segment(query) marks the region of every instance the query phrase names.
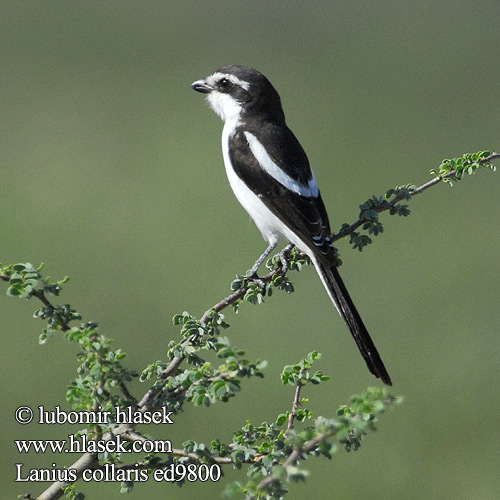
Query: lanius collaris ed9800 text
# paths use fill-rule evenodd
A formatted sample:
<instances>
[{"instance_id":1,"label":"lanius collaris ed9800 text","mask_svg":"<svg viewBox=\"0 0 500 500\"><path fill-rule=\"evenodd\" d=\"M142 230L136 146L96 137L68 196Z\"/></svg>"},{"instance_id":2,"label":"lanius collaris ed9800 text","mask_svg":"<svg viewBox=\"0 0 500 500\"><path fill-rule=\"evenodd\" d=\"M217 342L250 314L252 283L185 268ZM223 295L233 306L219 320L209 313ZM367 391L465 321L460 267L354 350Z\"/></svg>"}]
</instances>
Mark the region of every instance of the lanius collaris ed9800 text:
<instances>
[{"instance_id":1,"label":"lanius collaris ed9800 text","mask_svg":"<svg viewBox=\"0 0 500 500\"><path fill-rule=\"evenodd\" d=\"M226 172L231 186L238 200L252 218L269 246L251 269L254 273L275 247L281 235L295 245L311 259L330 298L347 325L371 373L380 378L385 384L392 385L390 378L367 330L338 272L336 256L331 241L331 233L328 216L306 154L293 133L287 126L279 95L267 78L255 69L234 65L219 69L209 76L192 84L194 90L207 94L207 100L212 108L224 121L222 136L222 150Z\"/></svg>"}]
</instances>

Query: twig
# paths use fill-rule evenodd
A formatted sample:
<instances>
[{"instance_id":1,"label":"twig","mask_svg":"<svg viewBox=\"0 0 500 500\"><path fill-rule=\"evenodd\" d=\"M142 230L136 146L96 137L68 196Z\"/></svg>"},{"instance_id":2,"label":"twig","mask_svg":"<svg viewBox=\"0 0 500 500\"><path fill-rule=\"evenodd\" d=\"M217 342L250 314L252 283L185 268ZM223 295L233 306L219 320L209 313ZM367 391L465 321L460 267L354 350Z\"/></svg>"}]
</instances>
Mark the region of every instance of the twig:
<instances>
[{"instance_id":1,"label":"twig","mask_svg":"<svg viewBox=\"0 0 500 500\"><path fill-rule=\"evenodd\" d=\"M455 168L446 174L438 176L433 179L414 189L410 193L411 197L415 196L422 193L429 188L447 179L455 177L458 172ZM349 235L366 222L366 219L358 219L357 221L331 236L331 241L334 242ZM405 199L404 195L399 195L394 197L391 201L382 207L377 207L373 209L378 213L381 213L390 209L399 202ZM492 160L500 158L500 153L493 153L485 158L478 160L480 164L490 163Z\"/></svg>"},{"instance_id":2,"label":"twig","mask_svg":"<svg viewBox=\"0 0 500 500\"><path fill-rule=\"evenodd\" d=\"M37 298L47 307L49 307L55 311L57 310L54 305L49 301L44 292L43 289L36 289L31 291L31 295ZM70 330L70 326L68 324L62 317L59 313L57 313L59 317L61 326L61 331L66 332Z\"/></svg>"},{"instance_id":3,"label":"twig","mask_svg":"<svg viewBox=\"0 0 500 500\"><path fill-rule=\"evenodd\" d=\"M296 464L302 456L314 450L319 444L335 434L336 430L332 430L323 434L319 434L307 441L301 446L297 448L291 453L283 464L283 468L285 469ZM280 481L280 479L272 476L268 476L261 481L257 486L257 490L263 490L273 484ZM247 496L247 500L252 500L256 498L253 494L252 496Z\"/></svg>"},{"instance_id":4,"label":"twig","mask_svg":"<svg viewBox=\"0 0 500 500\"><path fill-rule=\"evenodd\" d=\"M95 469L98 464L98 460L97 456L87 453L83 454L70 468L77 470L77 476L79 479L82 475L84 470L89 469ZM62 482L58 481L51 484L42 494L37 497L37 500L55 500L61 498L64 494L62 489L66 484Z\"/></svg>"},{"instance_id":5,"label":"twig","mask_svg":"<svg viewBox=\"0 0 500 500\"><path fill-rule=\"evenodd\" d=\"M297 416L298 409L300 404L300 396L301 390L304 384L301 380L297 380L294 398L292 406L292 410L288 418L288 423L287 428L282 436L287 437L290 432L294 427L294 422ZM300 373L303 375L307 370L307 368L303 368Z\"/></svg>"},{"instance_id":6,"label":"twig","mask_svg":"<svg viewBox=\"0 0 500 500\"><path fill-rule=\"evenodd\" d=\"M126 399L130 401L135 402L136 400L133 395L129 392L128 388L123 380L121 380L118 384L118 386L120 390Z\"/></svg>"}]
</instances>

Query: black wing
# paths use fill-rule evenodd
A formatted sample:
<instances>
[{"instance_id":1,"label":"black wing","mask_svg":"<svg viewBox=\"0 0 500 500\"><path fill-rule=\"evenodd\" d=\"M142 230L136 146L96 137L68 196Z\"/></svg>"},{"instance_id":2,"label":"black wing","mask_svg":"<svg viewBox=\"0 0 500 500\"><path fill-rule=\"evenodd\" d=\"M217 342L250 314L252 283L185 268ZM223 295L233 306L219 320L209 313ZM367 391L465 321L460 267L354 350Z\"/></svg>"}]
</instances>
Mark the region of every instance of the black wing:
<instances>
[{"instance_id":1,"label":"black wing","mask_svg":"<svg viewBox=\"0 0 500 500\"><path fill-rule=\"evenodd\" d=\"M307 187L313 177L307 157L300 144L293 134L287 127L266 124L258 129L239 128L229 139L230 160L236 173L254 193L258 196L268 209L312 248L316 248L319 254L326 258L331 263L334 257L330 241L330 227L326 210L318 190L317 196L302 196L277 180L260 166L251 150L245 134L245 130L255 135L260 142L266 144L266 151L275 164L294 182Z\"/></svg>"}]
</instances>

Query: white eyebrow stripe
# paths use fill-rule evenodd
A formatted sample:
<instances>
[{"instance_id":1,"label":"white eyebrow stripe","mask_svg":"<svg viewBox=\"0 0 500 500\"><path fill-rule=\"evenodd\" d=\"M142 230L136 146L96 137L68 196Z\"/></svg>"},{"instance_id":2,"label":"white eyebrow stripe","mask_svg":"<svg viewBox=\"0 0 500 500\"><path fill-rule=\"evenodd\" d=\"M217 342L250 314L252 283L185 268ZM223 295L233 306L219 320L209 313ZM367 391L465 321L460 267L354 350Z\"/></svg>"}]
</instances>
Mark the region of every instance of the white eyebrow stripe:
<instances>
[{"instance_id":1,"label":"white eyebrow stripe","mask_svg":"<svg viewBox=\"0 0 500 500\"><path fill-rule=\"evenodd\" d=\"M252 133L245 131L244 133L249 145L251 151L262 168L278 182L288 189L302 196L315 198L319 195L319 190L313 174L307 186L292 178L271 159L261 142Z\"/></svg>"},{"instance_id":2,"label":"white eyebrow stripe","mask_svg":"<svg viewBox=\"0 0 500 500\"><path fill-rule=\"evenodd\" d=\"M247 82L243 80L232 74L228 74L217 72L212 75L209 78L213 78L213 82L220 80L221 78L225 78L232 82L234 84L240 86L246 90L248 91L250 88L250 84ZM208 77L207 80L208 81Z\"/></svg>"}]
</instances>

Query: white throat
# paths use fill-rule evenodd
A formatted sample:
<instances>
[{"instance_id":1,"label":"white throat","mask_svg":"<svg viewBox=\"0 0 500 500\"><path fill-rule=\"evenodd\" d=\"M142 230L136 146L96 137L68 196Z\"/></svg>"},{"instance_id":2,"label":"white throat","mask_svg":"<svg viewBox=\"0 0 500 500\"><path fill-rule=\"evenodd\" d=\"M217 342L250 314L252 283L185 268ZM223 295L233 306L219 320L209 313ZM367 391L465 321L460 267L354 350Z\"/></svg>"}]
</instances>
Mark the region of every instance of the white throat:
<instances>
[{"instance_id":1,"label":"white throat","mask_svg":"<svg viewBox=\"0 0 500 500\"><path fill-rule=\"evenodd\" d=\"M212 92L207 95L207 100L210 106L216 114L220 116L224 122L231 121L237 121L241 113L242 109L241 105L232 97L230 95L217 92Z\"/></svg>"}]
</instances>

